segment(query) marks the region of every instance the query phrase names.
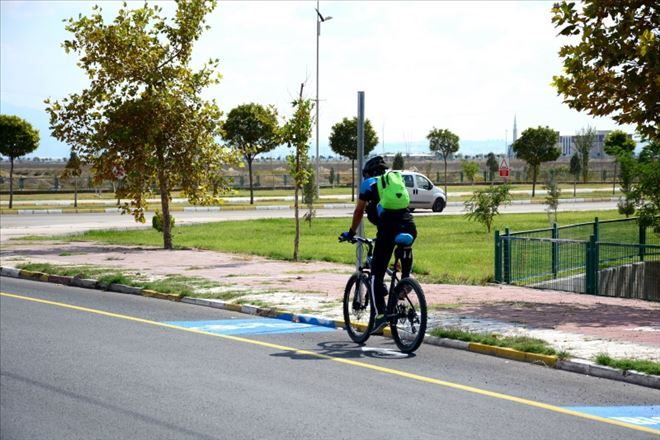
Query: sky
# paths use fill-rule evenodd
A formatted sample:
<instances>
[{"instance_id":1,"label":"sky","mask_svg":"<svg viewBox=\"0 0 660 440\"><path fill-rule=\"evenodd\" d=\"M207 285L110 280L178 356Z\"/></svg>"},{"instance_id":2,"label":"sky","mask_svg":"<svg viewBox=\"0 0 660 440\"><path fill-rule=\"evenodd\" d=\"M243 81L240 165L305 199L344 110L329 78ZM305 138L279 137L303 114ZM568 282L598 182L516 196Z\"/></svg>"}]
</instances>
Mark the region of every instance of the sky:
<instances>
[{"instance_id":1,"label":"sky","mask_svg":"<svg viewBox=\"0 0 660 440\"><path fill-rule=\"evenodd\" d=\"M570 136L588 125L600 130L622 129L633 134L632 126L618 126L609 118L595 118L568 108L551 85L552 77L563 72L558 49L568 41L558 35L551 21L551 1L320 1L320 12L333 18L322 23L319 44L319 140L321 156L331 154L327 141L333 125L344 118L357 116L357 91L365 92L365 114L381 139L376 152L428 152L427 134L433 127L449 129L460 137L462 154L504 153L506 142L511 142L514 114L517 119L518 136L526 128L543 125ZM206 21L211 26L194 48L193 64L199 66L210 58L219 58L223 81L204 93L205 98L215 98L225 115L237 105L250 102L275 106L283 119L291 114L291 102L304 82L304 96L316 99L316 1L235 1L221 1ZM91 13L93 5L100 4L109 23L122 5L120 1L0 0L0 113L21 115L41 131L41 145L31 156L61 158L69 155L69 147L50 137L44 99L58 100L82 90L88 83L73 54L66 54L61 45L69 36L62 20ZM177 8L173 1L148 2L160 4L169 15ZM142 1L128 1L130 7L141 7ZM273 155L287 154L284 147L274 150ZM310 142L314 153L316 141L315 129Z\"/></svg>"}]
</instances>

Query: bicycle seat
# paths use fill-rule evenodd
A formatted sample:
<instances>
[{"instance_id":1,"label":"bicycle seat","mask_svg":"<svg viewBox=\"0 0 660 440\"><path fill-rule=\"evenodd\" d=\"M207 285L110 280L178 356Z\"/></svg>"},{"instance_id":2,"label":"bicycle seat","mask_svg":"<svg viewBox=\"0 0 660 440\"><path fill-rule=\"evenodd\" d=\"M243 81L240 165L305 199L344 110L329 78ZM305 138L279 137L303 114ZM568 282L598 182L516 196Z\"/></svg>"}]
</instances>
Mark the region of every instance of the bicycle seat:
<instances>
[{"instance_id":1,"label":"bicycle seat","mask_svg":"<svg viewBox=\"0 0 660 440\"><path fill-rule=\"evenodd\" d=\"M395 238L395 244L399 245L408 246L412 245L414 239L412 235L408 233L399 233Z\"/></svg>"}]
</instances>

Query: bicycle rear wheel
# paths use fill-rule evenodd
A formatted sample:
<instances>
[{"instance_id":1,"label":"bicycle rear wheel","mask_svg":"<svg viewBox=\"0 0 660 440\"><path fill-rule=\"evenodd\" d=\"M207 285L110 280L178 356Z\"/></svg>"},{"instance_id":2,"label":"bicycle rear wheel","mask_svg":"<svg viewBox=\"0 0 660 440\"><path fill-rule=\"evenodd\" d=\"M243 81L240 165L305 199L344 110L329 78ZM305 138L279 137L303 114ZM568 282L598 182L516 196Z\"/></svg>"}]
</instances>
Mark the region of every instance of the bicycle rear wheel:
<instances>
[{"instance_id":1,"label":"bicycle rear wheel","mask_svg":"<svg viewBox=\"0 0 660 440\"><path fill-rule=\"evenodd\" d=\"M374 319L374 315L370 306L369 284L369 280L366 274L362 273L355 273L349 279L345 289L343 303L343 311L345 328L352 340L357 343L363 343L369 338Z\"/></svg>"},{"instance_id":2,"label":"bicycle rear wheel","mask_svg":"<svg viewBox=\"0 0 660 440\"><path fill-rule=\"evenodd\" d=\"M393 293L398 299L394 311L396 316L392 318L391 325L392 336L396 344L401 351L405 353L411 353L418 349L423 341L427 324L427 307L423 290L417 281L411 278L405 278L398 283Z\"/></svg>"}]
</instances>

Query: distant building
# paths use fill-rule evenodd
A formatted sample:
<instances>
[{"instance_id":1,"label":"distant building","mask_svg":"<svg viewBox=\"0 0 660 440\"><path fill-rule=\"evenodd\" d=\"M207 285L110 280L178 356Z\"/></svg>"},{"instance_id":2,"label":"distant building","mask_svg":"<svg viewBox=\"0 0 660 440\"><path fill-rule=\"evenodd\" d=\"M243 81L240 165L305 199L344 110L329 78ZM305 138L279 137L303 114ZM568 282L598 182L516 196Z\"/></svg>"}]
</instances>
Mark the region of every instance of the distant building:
<instances>
[{"instance_id":1,"label":"distant building","mask_svg":"<svg viewBox=\"0 0 660 440\"><path fill-rule=\"evenodd\" d=\"M600 130L596 131L593 145L590 151L590 158L596 159L609 157L604 150L604 141L607 135L612 130ZM575 152L575 143L576 135L560 135L559 142L559 147L561 151L561 155L560 158L570 158Z\"/></svg>"}]
</instances>

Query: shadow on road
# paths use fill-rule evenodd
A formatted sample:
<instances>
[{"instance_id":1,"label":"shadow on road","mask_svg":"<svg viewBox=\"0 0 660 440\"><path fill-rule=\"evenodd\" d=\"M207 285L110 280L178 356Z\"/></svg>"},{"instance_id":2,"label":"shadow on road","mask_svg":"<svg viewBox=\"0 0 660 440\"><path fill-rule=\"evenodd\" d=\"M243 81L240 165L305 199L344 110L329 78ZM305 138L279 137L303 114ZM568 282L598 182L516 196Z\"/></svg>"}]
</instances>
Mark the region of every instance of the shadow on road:
<instances>
[{"instance_id":1,"label":"shadow on road","mask_svg":"<svg viewBox=\"0 0 660 440\"><path fill-rule=\"evenodd\" d=\"M414 358L416 354L406 354L402 353L395 348L382 347L372 347L345 341L327 341L318 344L319 349L307 350L291 350L280 353L275 353L270 356L285 357L295 360L329 360L329 358L346 359L357 359L368 358L397 360L402 359Z\"/></svg>"}]
</instances>

